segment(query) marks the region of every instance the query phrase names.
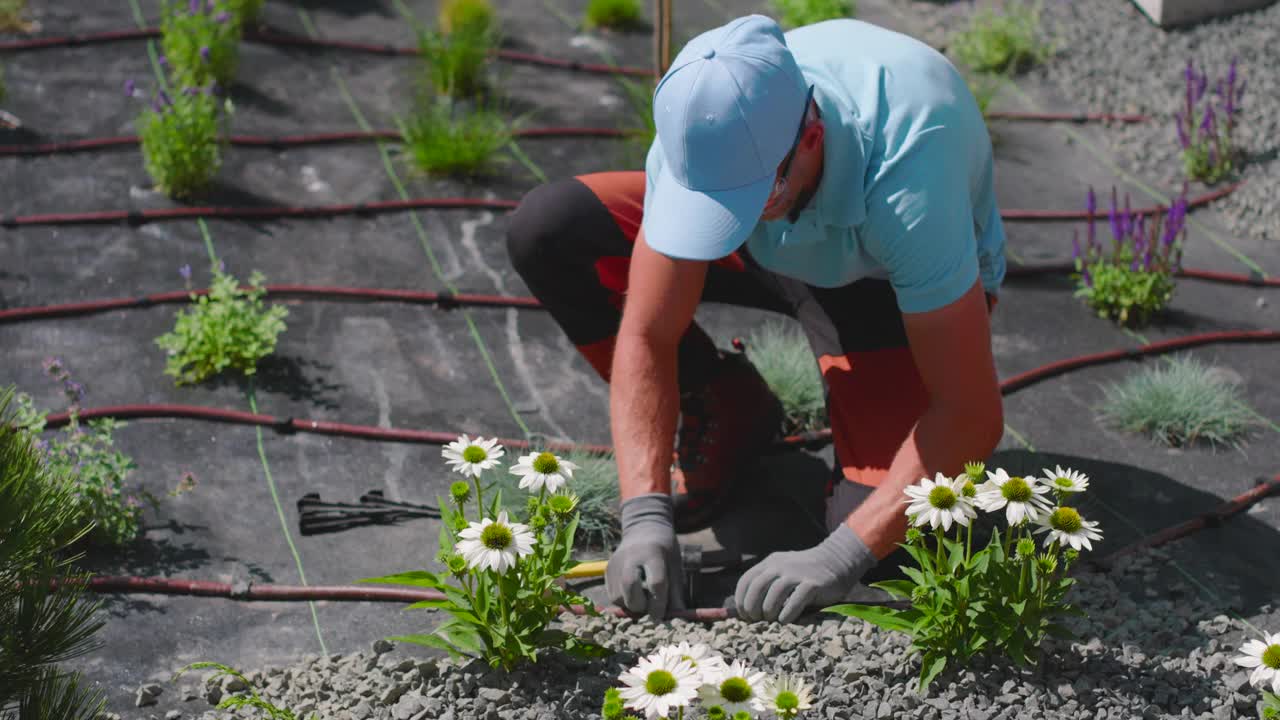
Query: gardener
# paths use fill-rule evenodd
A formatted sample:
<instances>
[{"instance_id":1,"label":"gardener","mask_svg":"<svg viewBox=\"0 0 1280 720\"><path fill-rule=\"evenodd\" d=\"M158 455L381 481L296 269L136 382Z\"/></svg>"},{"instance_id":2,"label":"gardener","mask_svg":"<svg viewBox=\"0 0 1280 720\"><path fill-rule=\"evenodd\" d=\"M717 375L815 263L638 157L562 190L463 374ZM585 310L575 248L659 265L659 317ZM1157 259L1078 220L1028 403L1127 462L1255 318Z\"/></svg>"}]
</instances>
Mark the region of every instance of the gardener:
<instances>
[{"instance_id":1,"label":"gardener","mask_svg":"<svg viewBox=\"0 0 1280 720\"><path fill-rule=\"evenodd\" d=\"M769 18L749 15L702 34L685 46L654 92L656 137L644 171L585 175L544 185L528 194L510 220L509 249L514 266L587 360L611 386L610 415L620 482L622 539L607 566L610 601L659 619L681 602L678 534L706 527L719 515L748 462L775 438L781 423L779 402L742 354L720 352L691 318L702 300L784 312L800 320L823 376L840 480L828 489L827 538L810 550L771 553L741 578L734 597L742 618L793 621L805 608L837 602L905 537L904 487L936 472L959 473L965 460L987 458L1002 434L1002 407L990 346L989 312L1004 275L1004 233L993 195L991 146L984 121L964 81L940 54L911 38L856 20L829 21L783 33Z\"/></svg>"}]
</instances>

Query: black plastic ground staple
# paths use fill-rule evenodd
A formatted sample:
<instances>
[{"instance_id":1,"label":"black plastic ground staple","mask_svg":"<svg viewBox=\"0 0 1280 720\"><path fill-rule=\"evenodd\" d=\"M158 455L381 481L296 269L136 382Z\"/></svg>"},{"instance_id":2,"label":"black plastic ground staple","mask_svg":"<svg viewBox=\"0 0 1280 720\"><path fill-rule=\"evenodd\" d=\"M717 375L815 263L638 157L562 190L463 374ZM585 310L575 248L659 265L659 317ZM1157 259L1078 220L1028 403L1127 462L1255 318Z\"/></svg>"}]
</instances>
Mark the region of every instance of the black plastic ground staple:
<instances>
[{"instance_id":1,"label":"black plastic ground staple","mask_svg":"<svg viewBox=\"0 0 1280 720\"><path fill-rule=\"evenodd\" d=\"M439 309L446 310L452 310L457 308L461 305L454 292L447 290L436 292L436 305Z\"/></svg>"}]
</instances>

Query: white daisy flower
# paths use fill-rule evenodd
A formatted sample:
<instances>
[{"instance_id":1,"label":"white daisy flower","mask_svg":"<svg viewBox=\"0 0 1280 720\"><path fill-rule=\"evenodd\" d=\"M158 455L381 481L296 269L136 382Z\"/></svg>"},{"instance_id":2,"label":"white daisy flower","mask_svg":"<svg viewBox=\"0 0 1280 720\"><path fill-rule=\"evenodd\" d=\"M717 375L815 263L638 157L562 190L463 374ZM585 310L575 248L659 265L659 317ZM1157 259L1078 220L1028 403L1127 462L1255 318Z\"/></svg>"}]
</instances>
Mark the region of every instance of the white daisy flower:
<instances>
[{"instance_id":1,"label":"white daisy flower","mask_svg":"<svg viewBox=\"0 0 1280 720\"><path fill-rule=\"evenodd\" d=\"M1046 483L1054 490L1059 492L1074 493L1082 492L1089 487L1089 477L1084 473L1059 466L1055 466L1055 470L1051 473L1048 469L1044 469Z\"/></svg>"},{"instance_id":2,"label":"white daisy flower","mask_svg":"<svg viewBox=\"0 0 1280 720\"><path fill-rule=\"evenodd\" d=\"M623 673L619 680L626 686L620 692L626 707L644 713L646 718L670 718L673 711L687 707L696 697L701 680L699 674L688 661L675 658L671 655L659 652L642 659L636 667Z\"/></svg>"},{"instance_id":3,"label":"white daisy flower","mask_svg":"<svg viewBox=\"0 0 1280 720\"><path fill-rule=\"evenodd\" d=\"M737 660L723 670L713 682L703 685L699 692L704 706L719 705L730 718L735 713L741 711L752 713L764 712L765 708L762 696L765 684L765 673L753 671L745 662Z\"/></svg>"},{"instance_id":4,"label":"white daisy flower","mask_svg":"<svg viewBox=\"0 0 1280 720\"><path fill-rule=\"evenodd\" d=\"M935 530L940 524L944 531L949 531L953 523L966 527L976 515L971 502L964 492L964 483L968 479L962 476L957 483L941 473L937 473L934 480L922 478L920 484L907 487L904 492L908 497L906 514L914 520L913 524L917 526L928 525Z\"/></svg>"},{"instance_id":5,"label":"white daisy flower","mask_svg":"<svg viewBox=\"0 0 1280 720\"><path fill-rule=\"evenodd\" d=\"M511 475L520 475L520 487L531 492L537 492L543 488L552 493L564 487L565 483L573 479L573 471L578 469L577 465L557 457L548 452L523 454L511 468Z\"/></svg>"},{"instance_id":6,"label":"white daisy flower","mask_svg":"<svg viewBox=\"0 0 1280 720\"><path fill-rule=\"evenodd\" d=\"M498 459L503 456L504 451L495 438L488 440L478 437L473 441L465 434L461 434L458 439L446 445L442 450L442 455L447 461L451 468L464 476L479 477L482 471L495 467Z\"/></svg>"},{"instance_id":7,"label":"white daisy flower","mask_svg":"<svg viewBox=\"0 0 1280 720\"><path fill-rule=\"evenodd\" d=\"M1002 467L994 473L988 472L988 480L979 490L975 499L975 505L988 512L995 512L1004 508L1008 522L1012 526L1016 526L1027 520L1034 519L1048 510L1048 502L1043 496L1049 492L1049 488L1033 476L1019 477L1010 477Z\"/></svg>"},{"instance_id":8,"label":"white daisy flower","mask_svg":"<svg viewBox=\"0 0 1280 720\"><path fill-rule=\"evenodd\" d=\"M1242 655L1234 659L1236 664L1246 668L1253 668L1249 680L1254 687L1265 688L1269 682L1272 693L1280 694L1280 633L1275 633L1262 641L1255 639L1249 641L1241 649Z\"/></svg>"},{"instance_id":9,"label":"white daisy flower","mask_svg":"<svg viewBox=\"0 0 1280 720\"><path fill-rule=\"evenodd\" d=\"M1082 547L1092 551L1091 540L1101 540L1102 536L1097 529L1098 523L1085 520L1076 509L1069 507L1058 507L1035 518L1034 522L1039 526L1034 532L1048 532L1045 541L1046 546L1055 540L1062 546L1069 546L1078 551Z\"/></svg>"},{"instance_id":10,"label":"white daisy flower","mask_svg":"<svg viewBox=\"0 0 1280 720\"><path fill-rule=\"evenodd\" d=\"M667 655L674 663L681 660L688 661L699 675L702 683L709 684L716 682L722 672L727 669L727 665L721 656L712 652L709 647L704 644L691 644L686 641L682 641L678 644L661 648L658 652Z\"/></svg>"},{"instance_id":11,"label":"white daisy flower","mask_svg":"<svg viewBox=\"0 0 1280 720\"><path fill-rule=\"evenodd\" d=\"M767 682L762 695L763 702L767 711L785 720L795 717L799 712L810 709L812 702L811 686L803 681L801 677L796 675L783 675L775 680Z\"/></svg>"},{"instance_id":12,"label":"white daisy flower","mask_svg":"<svg viewBox=\"0 0 1280 720\"><path fill-rule=\"evenodd\" d=\"M468 527L459 532L456 551L464 557L470 567L481 570L492 569L501 575L515 565L519 557L527 556L533 552L534 537L526 524L509 523L507 512L502 510L496 520L486 518L479 522L471 522Z\"/></svg>"}]
</instances>

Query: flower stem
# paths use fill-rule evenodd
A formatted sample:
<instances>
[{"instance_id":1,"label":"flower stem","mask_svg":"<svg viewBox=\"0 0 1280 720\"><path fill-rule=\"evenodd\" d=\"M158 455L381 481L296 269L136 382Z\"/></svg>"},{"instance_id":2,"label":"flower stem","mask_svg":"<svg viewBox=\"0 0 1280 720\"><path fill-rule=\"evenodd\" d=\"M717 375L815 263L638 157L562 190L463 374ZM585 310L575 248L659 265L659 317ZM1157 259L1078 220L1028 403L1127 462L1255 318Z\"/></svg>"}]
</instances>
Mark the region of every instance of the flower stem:
<instances>
[{"instance_id":1,"label":"flower stem","mask_svg":"<svg viewBox=\"0 0 1280 720\"><path fill-rule=\"evenodd\" d=\"M475 491L476 499L479 515L477 520L483 522L486 516L483 504L481 487L479 474L474 475L472 480Z\"/></svg>"}]
</instances>

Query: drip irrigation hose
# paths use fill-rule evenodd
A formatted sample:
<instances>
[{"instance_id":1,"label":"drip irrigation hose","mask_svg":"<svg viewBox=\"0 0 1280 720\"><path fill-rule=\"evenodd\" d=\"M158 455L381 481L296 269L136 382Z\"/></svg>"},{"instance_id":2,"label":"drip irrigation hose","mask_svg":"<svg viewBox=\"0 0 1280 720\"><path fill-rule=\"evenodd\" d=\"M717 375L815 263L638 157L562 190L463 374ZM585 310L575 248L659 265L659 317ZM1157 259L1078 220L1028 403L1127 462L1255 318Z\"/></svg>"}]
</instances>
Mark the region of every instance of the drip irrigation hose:
<instances>
[{"instance_id":1,"label":"drip irrigation hose","mask_svg":"<svg viewBox=\"0 0 1280 720\"><path fill-rule=\"evenodd\" d=\"M349 215L364 215L420 209L467 209L512 210L518 206L517 201L455 198L426 198L314 206L210 207L186 207L146 210L115 210L72 213L54 213L18 216L0 214L0 227L55 226L124 223L139 225L144 223L198 218L236 220L266 220L296 218L325 218ZM1013 222L1035 222L1101 219L1107 215L1081 211L1036 210L1013 209L1000 211L1002 219ZM1241 185L1242 181L1188 201L1188 208L1199 207L1229 194ZM1168 211L1163 205L1132 210L1135 214L1155 215Z\"/></svg>"},{"instance_id":2,"label":"drip irrigation hose","mask_svg":"<svg viewBox=\"0 0 1280 720\"><path fill-rule=\"evenodd\" d=\"M316 49L334 49L388 56L420 56L419 47L313 38L260 30L246 30L242 38L248 42L285 47L298 47ZM14 52L89 45L157 38L161 36L159 28L149 27L139 29L59 36L0 42L0 52ZM543 66L597 74L622 75L653 77L653 69L646 68L589 63L506 49L498 49L492 53L498 59L513 63Z\"/></svg>"},{"instance_id":3,"label":"drip irrigation hose","mask_svg":"<svg viewBox=\"0 0 1280 720\"><path fill-rule=\"evenodd\" d=\"M393 442L442 445L454 441L458 433L401 429L275 416L248 412L179 404L135 404L81 409L77 418L84 420L99 418L185 418L272 428L285 435L298 432ZM1206 344L1232 342L1280 342L1280 331L1264 330L1242 330L1205 333L1156 342L1141 346L1079 356L1048 364L1004 380L1000 385L1001 395L1007 395L1043 380L1076 369ZM779 452L798 447L815 448L830 442L831 430L827 428L784 437L775 442L766 452ZM546 447L553 450L575 450L604 454L613 452L612 446L548 441ZM69 412L49 414L45 428L54 429L69 423ZM497 438L498 442L509 447L525 450L531 449L532 443L527 440Z\"/></svg>"},{"instance_id":4,"label":"drip irrigation hose","mask_svg":"<svg viewBox=\"0 0 1280 720\"><path fill-rule=\"evenodd\" d=\"M403 140L402 134L395 130L375 130L370 132L360 131L349 131L272 136L260 135L233 135L225 138L226 142L234 146L280 149L351 142L364 142L386 140L399 142ZM117 136L44 143L0 145L0 156L38 156L93 151L136 146L140 144L139 136ZM515 138L619 138L637 134L642 131L612 128L567 126L517 129L511 132Z\"/></svg>"},{"instance_id":5,"label":"drip irrigation hose","mask_svg":"<svg viewBox=\"0 0 1280 720\"><path fill-rule=\"evenodd\" d=\"M1138 114L1090 113L1055 113L1012 111L990 111L984 114L986 119L992 119L1034 122L1069 122L1079 124L1089 122L1099 122L1140 123L1149 122L1152 118L1146 115Z\"/></svg>"},{"instance_id":6,"label":"drip irrigation hose","mask_svg":"<svg viewBox=\"0 0 1280 720\"><path fill-rule=\"evenodd\" d=\"M332 286L287 285L277 284L263 286L269 299L294 298L313 300L343 300L433 305L445 310L463 306L475 306L543 310L541 303L535 297L475 294ZM187 291L171 291L134 297L49 305L0 309L0 324L55 318L79 316L117 310L145 308L163 304L187 304L193 296L207 295L207 288ZM1256 287L1280 287L1280 278L1266 277L1258 273L1242 274L1185 268L1177 272L1176 276L1226 284ZM1006 271L1006 277L1026 277L1074 272L1074 268L1069 262L1039 265L1010 265Z\"/></svg>"}]
</instances>

